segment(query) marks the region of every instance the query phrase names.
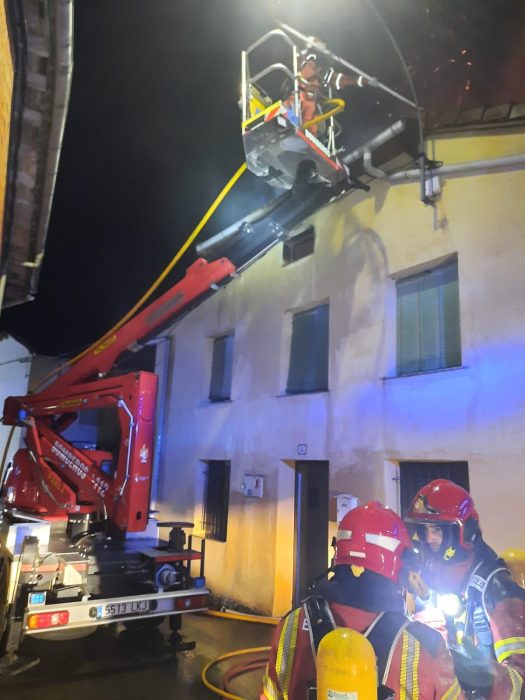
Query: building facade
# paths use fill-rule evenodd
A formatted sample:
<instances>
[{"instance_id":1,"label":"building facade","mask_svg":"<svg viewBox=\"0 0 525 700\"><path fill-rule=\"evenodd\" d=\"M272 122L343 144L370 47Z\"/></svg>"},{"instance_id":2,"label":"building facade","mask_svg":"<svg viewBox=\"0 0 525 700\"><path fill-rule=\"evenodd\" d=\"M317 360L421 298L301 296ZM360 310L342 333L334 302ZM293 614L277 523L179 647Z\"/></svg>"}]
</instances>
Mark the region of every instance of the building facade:
<instances>
[{"instance_id":1,"label":"building facade","mask_svg":"<svg viewBox=\"0 0 525 700\"><path fill-rule=\"evenodd\" d=\"M440 176L441 193L431 207L420 203L418 182L376 179L369 192L355 192L328 205L311 217L292 239L275 246L237 278L182 319L173 331L168 403L165 411L163 456L160 463L158 507L163 517L192 520L197 534L207 534L207 580L214 593L263 613L283 614L304 591L306 582L328 562L338 512L352 496L363 502L375 498L401 512L418 486L436 476L449 476L469 487L478 506L486 539L497 549L525 546L525 521L522 515L525 426L525 166L506 157L525 154L525 129L514 128L446 134L429 141L429 153L445 165L477 163Z\"/></svg>"}]
</instances>

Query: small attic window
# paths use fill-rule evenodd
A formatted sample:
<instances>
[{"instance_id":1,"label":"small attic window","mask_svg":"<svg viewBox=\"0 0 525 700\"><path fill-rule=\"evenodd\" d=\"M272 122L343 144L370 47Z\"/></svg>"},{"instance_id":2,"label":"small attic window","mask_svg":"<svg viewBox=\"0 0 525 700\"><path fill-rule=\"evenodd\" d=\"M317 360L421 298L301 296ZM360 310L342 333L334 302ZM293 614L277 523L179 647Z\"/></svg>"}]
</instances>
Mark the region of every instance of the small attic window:
<instances>
[{"instance_id":1,"label":"small attic window","mask_svg":"<svg viewBox=\"0 0 525 700\"><path fill-rule=\"evenodd\" d=\"M312 254L313 254L315 241L315 231L314 226L310 226L304 231L299 234L288 239L283 242L283 264L286 265Z\"/></svg>"}]
</instances>

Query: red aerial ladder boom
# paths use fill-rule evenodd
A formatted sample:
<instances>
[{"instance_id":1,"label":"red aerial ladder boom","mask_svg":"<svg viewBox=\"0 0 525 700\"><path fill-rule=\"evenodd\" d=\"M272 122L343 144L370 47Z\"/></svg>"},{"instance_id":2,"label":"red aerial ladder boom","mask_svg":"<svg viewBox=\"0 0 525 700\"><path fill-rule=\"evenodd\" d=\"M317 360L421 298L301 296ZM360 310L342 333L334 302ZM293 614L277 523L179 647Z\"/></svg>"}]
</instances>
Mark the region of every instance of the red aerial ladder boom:
<instances>
[{"instance_id":1,"label":"red aerial ladder boom","mask_svg":"<svg viewBox=\"0 0 525 700\"><path fill-rule=\"evenodd\" d=\"M38 393L5 399L3 420L5 424L26 426L26 448L17 452L4 480L2 494L11 507L46 518L68 520L69 534L87 532L96 520L116 532L141 532L147 528L149 510L157 376L148 372L134 372L119 376L111 376L110 371L119 357L127 350L136 349L138 341L147 338L204 293L236 270L226 257L210 263L200 258L188 269L184 278L74 364ZM68 440L66 431L82 411L91 409L112 411L118 442L110 449L106 446L81 447Z\"/></svg>"}]
</instances>

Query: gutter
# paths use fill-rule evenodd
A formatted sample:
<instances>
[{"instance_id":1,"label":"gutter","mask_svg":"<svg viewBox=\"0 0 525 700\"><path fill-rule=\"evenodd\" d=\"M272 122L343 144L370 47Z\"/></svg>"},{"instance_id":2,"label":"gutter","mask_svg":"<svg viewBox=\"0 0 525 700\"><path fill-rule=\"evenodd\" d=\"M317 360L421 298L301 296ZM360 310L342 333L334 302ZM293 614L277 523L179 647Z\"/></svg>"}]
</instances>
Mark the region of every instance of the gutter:
<instances>
[{"instance_id":1,"label":"gutter","mask_svg":"<svg viewBox=\"0 0 525 700\"><path fill-rule=\"evenodd\" d=\"M3 279L2 286L2 295L0 301L0 313L3 306L3 301L7 280L7 268L12 235L12 225L16 192L16 179L22 130L21 117L25 104L27 65L27 32L20 0L13 0L6 4L7 15L12 34L13 66L13 87L9 133L9 145L5 189L4 210L2 226L0 248L0 273Z\"/></svg>"},{"instance_id":2,"label":"gutter","mask_svg":"<svg viewBox=\"0 0 525 700\"><path fill-rule=\"evenodd\" d=\"M34 260L25 262L25 266L39 269L42 259L52 206L62 144L71 87L73 64L73 0L55 0L55 49L53 101L51 111L51 122L41 196L41 205L35 235L36 243ZM36 293L38 278L38 272L32 276L30 294Z\"/></svg>"},{"instance_id":3,"label":"gutter","mask_svg":"<svg viewBox=\"0 0 525 700\"><path fill-rule=\"evenodd\" d=\"M510 156L505 156L498 158L488 159L452 164L430 169L430 172L435 175L461 175L466 173L487 170L491 170L508 167L520 167L525 166L525 154L518 154ZM395 173L387 177L387 180L392 183L397 183L407 181L416 180L420 178L420 169L413 169Z\"/></svg>"}]
</instances>

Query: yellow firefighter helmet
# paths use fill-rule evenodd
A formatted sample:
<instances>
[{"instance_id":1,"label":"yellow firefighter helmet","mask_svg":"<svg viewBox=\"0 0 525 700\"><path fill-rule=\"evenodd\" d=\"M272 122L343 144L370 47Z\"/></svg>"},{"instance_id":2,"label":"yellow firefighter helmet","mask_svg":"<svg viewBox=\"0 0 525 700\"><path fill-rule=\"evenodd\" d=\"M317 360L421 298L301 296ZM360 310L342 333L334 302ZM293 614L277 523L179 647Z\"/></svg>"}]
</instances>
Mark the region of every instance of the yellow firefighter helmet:
<instances>
[{"instance_id":1,"label":"yellow firefighter helmet","mask_svg":"<svg viewBox=\"0 0 525 700\"><path fill-rule=\"evenodd\" d=\"M510 548L502 552L501 556L504 560L509 570L514 581L524 588L525 588L525 550L517 548Z\"/></svg>"}]
</instances>

